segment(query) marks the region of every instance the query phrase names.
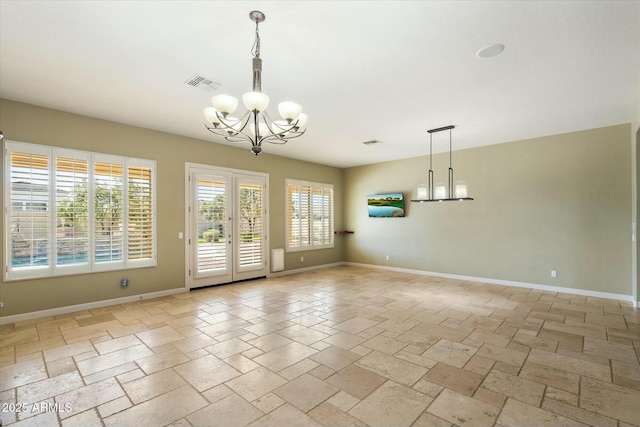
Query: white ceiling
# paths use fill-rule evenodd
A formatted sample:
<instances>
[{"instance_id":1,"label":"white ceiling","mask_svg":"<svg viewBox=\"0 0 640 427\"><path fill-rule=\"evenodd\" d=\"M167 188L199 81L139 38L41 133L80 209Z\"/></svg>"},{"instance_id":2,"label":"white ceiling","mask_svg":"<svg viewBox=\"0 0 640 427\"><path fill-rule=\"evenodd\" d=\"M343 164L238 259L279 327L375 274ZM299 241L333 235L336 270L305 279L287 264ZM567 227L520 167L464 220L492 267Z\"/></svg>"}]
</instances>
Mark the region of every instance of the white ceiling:
<instances>
[{"instance_id":1,"label":"white ceiling","mask_svg":"<svg viewBox=\"0 0 640 427\"><path fill-rule=\"evenodd\" d=\"M224 142L204 129L202 110L218 92L239 96L251 89L251 52L255 28L248 15L254 8L266 13L266 21L260 25L263 91L270 96L272 116L278 102L291 99L301 104L309 117L307 134L284 145L267 145L264 152L341 167L426 155L428 151L428 129L452 124L454 150L636 121L640 115L640 1L625 1L237 1L0 1L0 97L215 142ZM184 84L195 73L221 83L219 90L209 92ZM475 51L494 42L507 46L500 57L476 59ZM434 136L434 151L445 151L449 146ZM384 143L367 147L361 142L379 139Z\"/></svg>"}]
</instances>

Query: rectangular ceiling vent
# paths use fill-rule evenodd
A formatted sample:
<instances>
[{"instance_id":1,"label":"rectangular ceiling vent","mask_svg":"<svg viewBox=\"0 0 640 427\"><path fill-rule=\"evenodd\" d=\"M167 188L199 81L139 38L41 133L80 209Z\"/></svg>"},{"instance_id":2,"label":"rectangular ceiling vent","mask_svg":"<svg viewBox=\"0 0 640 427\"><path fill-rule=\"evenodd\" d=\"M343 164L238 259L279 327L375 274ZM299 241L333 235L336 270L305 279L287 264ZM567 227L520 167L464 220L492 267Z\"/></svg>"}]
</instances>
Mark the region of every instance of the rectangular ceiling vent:
<instances>
[{"instance_id":1,"label":"rectangular ceiling vent","mask_svg":"<svg viewBox=\"0 0 640 427\"><path fill-rule=\"evenodd\" d=\"M185 82L187 85L198 88L208 91L213 90L217 90L221 85L221 83L212 80L202 76L198 74L195 74L187 80Z\"/></svg>"},{"instance_id":2,"label":"rectangular ceiling vent","mask_svg":"<svg viewBox=\"0 0 640 427\"><path fill-rule=\"evenodd\" d=\"M373 139L375 140L371 140L362 142L363 144L368 146L371 145L379 144L383 143L382 141Z\"/></svg>"}]
</instances>

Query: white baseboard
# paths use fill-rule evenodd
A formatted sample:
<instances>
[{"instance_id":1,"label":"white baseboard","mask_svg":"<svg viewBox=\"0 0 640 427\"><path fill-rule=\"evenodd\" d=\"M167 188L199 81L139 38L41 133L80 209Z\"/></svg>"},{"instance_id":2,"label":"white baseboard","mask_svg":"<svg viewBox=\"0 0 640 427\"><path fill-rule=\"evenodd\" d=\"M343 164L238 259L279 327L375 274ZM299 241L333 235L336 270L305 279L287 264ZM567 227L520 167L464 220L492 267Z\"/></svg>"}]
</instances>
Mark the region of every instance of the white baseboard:
<instances>
[{"instance_id":1,"label":"white baseboard","mask_svg":"<svg viewBox=\"0 0 640 427\"><path fill-rule=\"evenodd\" d=\"M189 291L185 288L174 289L130 296L106 300L92 302L62 307L21 314L0 317L0 325L25 321L46 317L71 313L79 311L87 310L115 305L156 298L172 295Z\"/></svg>"},{"instance_id":2,"label":"white baseboard","mask_svg":"<svg viewBox=\"0 0 640 427\"><path fill-rule=\"evenodd\" d=\"M400 268L360 263L346 262L342 265L347 265L392 271L454 279L477 282L541 290L551 292L563 293L609 299L628 301L632 303L634 307L638 308L638 301L635 301L632 295L617 294L579 289L553 286L496 279L484 278L451 274Z\"/></svg>"},{"instance_id":3,"label":"white baseboard","mask_svg":"<svg viewBox=\"0 0 640 427\"><path fill-rule=\"evenodd\" d=\"M284 276L299 273L315 270L346 265L348 264L344 262L337 262L335 263L325 264L314 266L307 267L296 269L276 272L272 272L267 275L267 278Z\"/></svg>"}]
</instances>

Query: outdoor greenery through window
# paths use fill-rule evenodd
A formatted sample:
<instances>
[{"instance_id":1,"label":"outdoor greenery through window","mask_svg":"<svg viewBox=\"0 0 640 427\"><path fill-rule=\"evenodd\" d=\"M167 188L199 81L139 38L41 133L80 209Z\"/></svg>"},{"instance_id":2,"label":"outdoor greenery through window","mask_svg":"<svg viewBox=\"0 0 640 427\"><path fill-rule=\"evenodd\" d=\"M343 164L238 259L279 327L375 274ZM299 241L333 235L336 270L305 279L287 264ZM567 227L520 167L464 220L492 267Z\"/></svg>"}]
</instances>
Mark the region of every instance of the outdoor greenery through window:
<instances>
[{"instance_id":1,"label":"outdoor greenery through window","mask_svg":"<svg viewBox=\"0 0 640 427\"><path fill-rule=\"evenodd\" d=\"M94 272L156 265L155 206L155 161L121 157L18 142L6 141L5 169L9 178L4 181L6 224L4 236L5 252L5 277L9 280L14 279Z\"/></svg>"},{"instance_id":2,"label":"outdoor greenery through window","mask_svg":"<svg viewBox=\"0 0 640 427\"><path fill-rule=\"evenodd\" d=\"M287 195L287 251L329 248L334 246L334 209L333 186L329 184L317 183L286 179Z\"/></svg>"}]
</instances>

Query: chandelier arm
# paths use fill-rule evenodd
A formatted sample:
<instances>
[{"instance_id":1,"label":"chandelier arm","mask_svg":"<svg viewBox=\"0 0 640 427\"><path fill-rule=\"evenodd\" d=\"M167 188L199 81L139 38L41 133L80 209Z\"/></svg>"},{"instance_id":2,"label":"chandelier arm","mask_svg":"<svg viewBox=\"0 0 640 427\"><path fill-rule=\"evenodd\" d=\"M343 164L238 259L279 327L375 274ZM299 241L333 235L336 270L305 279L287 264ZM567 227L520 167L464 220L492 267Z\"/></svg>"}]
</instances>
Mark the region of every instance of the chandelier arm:
<instances>
[{"instance_id":1,"label":"chandelier arm","mask_svg":"<svg viewBox=\"0 0 640 427\"><path fill-rule=\"evenodd\" d=\"M226 129L231 130L235 133L240 133L244 130L248 123L248 118L252 111L248 111L237 121L240 122L245 121L243 125L237 130L232 125L227 122L225 117L216 110L216 115L218 119L223 126L217 129Z\"/></svg>"},{"instance_id":2,"label":"chandelier arm","mask_svg":"<svg viewBox=\"0 0 640 427\"><path fill-rule=\"evenodd\" d=\"M229 136L229 135L223 137L229 142L236 143L247 142L251 142L252 144L252 139L248 136L246 134L240 133L241 134L233 135Z\"/></svg>"},{"instance_id":3,"label":"chandelier arm","mask_svg":"<svg viewBox=\"0 0 640 427\"><path fill-rule=\"evenodd\" d=\"M222 128L216 128L212 126L205 125L206 129L210 131L210 132L214 134L222 137L229 142L235 143L244 142L250 142L252 141L246 134L240 133L233 135L229 135L227 131Z\"/></svg>"},{"instance_id":4,"label":"chandelier arm","mask_svg":"<svg viewBox=\"0 0 640 427\"><path fill-rule=\"evenodd\" d=\"M288 136L283 138L278 135L273 134L264 137L261 139L261 143L264 142L272 144L277 144L282 145L287 143L289 138Z\"/></svg>"},{"instance_id":5,"label":"chandelier arm","mask_svg":"<svg viewBox=\"0 0 640 427\"><path fill-rule=\"evenodd\" d=\"M275 122L270 116L267 111L261 112L265 118L265 123L271 132L273 134L291 132L297 132L295 129L299 122L299 118L286 125L286 128L280 125L275 123ZM282 130L280 132L276 132L272 129L271 125L276 126Z\"/></svg>"},{"instance_id":6,"label":"chandelier arm","mask_svg":"<svg viewBox=\"0 0 640 427\"><path fill-rule=\"evenodd\" d=\"M288 140L297 138L303 135L307 131L306 130L302 131L293 131L287 134L286 136L282 137L277 134L267 135L261 139L261 143L266 142L274 144L285 144Z\"/></svg>"}]
</instances>

